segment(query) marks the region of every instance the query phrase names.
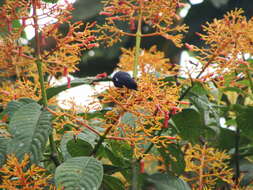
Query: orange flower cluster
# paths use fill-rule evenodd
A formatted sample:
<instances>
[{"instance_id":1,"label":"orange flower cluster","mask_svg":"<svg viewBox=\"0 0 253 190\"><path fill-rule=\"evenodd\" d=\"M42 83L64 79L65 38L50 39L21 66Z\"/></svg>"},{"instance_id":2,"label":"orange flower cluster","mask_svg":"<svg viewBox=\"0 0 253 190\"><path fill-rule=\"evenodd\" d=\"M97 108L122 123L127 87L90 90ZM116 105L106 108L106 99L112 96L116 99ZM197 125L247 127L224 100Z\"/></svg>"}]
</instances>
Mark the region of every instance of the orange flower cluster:
<instances>
[{"instance_id":1,"label":"orange flower cluster","mask_svg":"<svg viewBox=\"0 0 253 190\"><path fill-rule=\"evenodd\" d=\"M39 83L35 83L29 80L24 79L22 80L18 80L14 83L9 81L3 82L2 82L0 90L0 105L4 107L6 107L9 101L16 100L20 98L28 97L36 101L40 100L41 98ZM49 101L50 104L54 104L56 102L56 98L51 98Z\"/></svg>"},{"instance_id":2,"label":"orange flower cluster","mask_svg":"<svg viewBox=\"0 0 253 190\"><path fill-rule=\"evenodd\" d=\"M234 183L232 178L233 176L233 171L231 167L230 169L226 161L231 157L224 152L220 152L219 150L206 146L208 145L201 146L197 144L193 146L190 143L185 155L186 168L185 171L187 172L191 172L191 177L189 176L183 178L191 184L193 189L213 189L219 179L232 185Z\"/></svg>"},{"instance_id":3,"label":"orange flower cluster","mask_svg":"<svg viewBox=\"0 0 253 190\"><path fill-rule=\"evenodd\" d=\"M253 53L253 48L252 44L253 40L253 19L248 20L243 14L243 9L237 9L226 14L223 18L219 20L215 19L212 23L208 23L202 28L206 34L198 34L205 43L207 45L203 48L199 48L195 46L191 45L187 46L190 50L197 53L196 57L199 61L201 67L199 72L202 73L197 77L203 81L208 81L212 80L219 81L218 85L222 85L225 76L233 73L238 77L240 73L245 74L245 69L253 70L249 63L245 60L244 55ZM236 81L239 78L235 78Z\"/></svg>"},{"instance_id":4,"label":"orange flower cluster","mask_svg":"<svg viewBox=\"0 0 253 190\"><path fill-rule=\"evenodd\" d=\"M95 47L99 47L97 43L95 43L96 37L93 35L94 31L90 29L93 27L95 23L85 25L81 22L77 22L72 24L68 21L63 22L68 25L68 33L64 36L58 29L57 25L62 24L58 22L54 25L49 25L43 29L44 35L49 39L55 43L55 46L53 50L52 49L48 51L47 50L43 51L42 55L42 61L47 64L45 65L44 70L54 76L59 73L63 73L64 69L68 67L68 72L73 72L77 70L76 66L80 61L81 58L80 53L81 51Z\"/></svg>"},{"instance_id":5,"label":"orange flower cluster","mask_svg":"<svg viewBox=\"0 0 253 190\"><path fill-rule=\"evenodd\" d=\"M140 73L154 73L156 72L162 75L171 76L172 76L176 75L180 65L176 65L170 64L170 60L167 58L165 58L165 56L164 52L158 51L156 47L157 46L153 46L148 50L142 50L142 51L138 59L139 74ZM120 61L118 65L119 68L124 71L132 71L134 63L134 55L135 49L130 50L124 49L122 49L122 54L120 58Z\"/></svg>"},{"instance_id":6,"label":"orange flower cluster","mask_svg":"<svg viewBox=\"0 0 253 190\"><path fill-rule=\"evenodd\" d=\"M68 67L69 73L78 69L74 66L80 62L80 52L83 50L99 46L95 41L96 40L91 29L96 23L84 25L82 22L70 23L71 16L71 12L73 9L72 5L67 2L64 4L52 4L41 1L28 1L22 0L22 1L13 0L9 1L6 1L0 9L0 31L6 31L6 35L4 38L0 38L0 69L1 71L0 76L11 76L15 75L20 76L34 76L36 71L36 65L35 63L33 43L29 46L24 44L20 40L24 34L24 30L27 26L31 26L40 32L39 39L35 39L39 43L41 60L43 62L44 72L55 76L55 75L63 72L64 68ZM63 24L68 25L68 31L66 35L64 35L59 31L59 27ZM28 10L35 6L35 10L41 10L40 14L34 12L30 17ZM56 21L55 23L49 22L41 24L41 21L45 18L49 18ZM16 23L21 26L15 27L12 26Z\"/></svg>"},{"instance_id":7,"label":"orange flower cluster","mask_svg":"<svg viewBox=\"0 0 253 190\"><path fill-rule=\"evenodd\" d=\"M143 145L151 142L158 146L160 143L165 145L176 139L175 137L165 136L156 136L156 133L164 128L168 128L170 124L168 124L171 114L175 114L181 109L177 106L181 103L178 101L179 95L179 89L176 85L172 85L150 74L143 74L138 80L138 91L131 90L124 88L121 89L117 88L109 88L107 92L101 95L103 96L102 102L103 104L112 103L116 104L113 110L107 112L105 116L105 123L104 127L107 128L112 127L111 134L115 137L124 137L128 140L130 144L135 145L135 155L138 157L143 155L144 150Z\"/></svg>"},{"instance_id":8,"label":"orange flower cluster","mask_svg":"<svg viewBox=\"0 0 253 190\"><path fill-rule=\"evenodd\" d=\"M45 169L35 165L30 165L32 166L28 167L29 163L29 156L26 154L21 162L19 162L17 158L13 155L8 155L6 164L0 169L1 173L1 180L0 188L11 190L21 189L24 190L32 190L30 189L42 190L50 186L48 182L48 180L52 177L47 175L46 176L46 171ZM49 188L53 190L53 187Z\"/></svg>"},{"instance_id":9,"label":"orange flower cluster","mask_svg":"<svg viewBox=\"0 0 253 190\"><path fill-rule=\"evenodd\" d=\"M171 40L176 46L181 47L182 34L176 34L187 31L187 26L183 25L171 26L175 24L179 17L177 14L177 9L179 6L179 0L173 0L170 1L166 0L108 0L103 2L105 3L104 10L99 14L106 16L106 24L99 27L103 35L100 38L107 41L107 45L111 46L113 44L119 41L122 36L135 36L136 34L131 33L127 30L119 26L120 22L128 23L129 29L133 31L138 27L134 26L138 23L143 22L149 25L154 30L152 33L142 34L141 37L158 36L162 36L167 39Z\"/></svg>"}]
</instances>

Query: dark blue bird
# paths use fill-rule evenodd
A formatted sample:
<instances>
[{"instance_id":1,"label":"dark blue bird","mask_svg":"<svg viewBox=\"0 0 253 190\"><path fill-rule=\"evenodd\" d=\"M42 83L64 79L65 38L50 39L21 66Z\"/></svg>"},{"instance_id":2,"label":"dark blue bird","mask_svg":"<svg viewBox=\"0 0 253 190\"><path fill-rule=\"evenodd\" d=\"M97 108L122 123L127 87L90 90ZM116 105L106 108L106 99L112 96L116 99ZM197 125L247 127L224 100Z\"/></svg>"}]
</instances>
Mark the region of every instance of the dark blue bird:
<instances>
[{"instance_id":1,"label":"dark blue bird","mask_svg":"<svg viewBox=\"0 0 253 190\"><path fill-rule=\"evenodd\" d=\"M131 78L130 74L129 74L126 72L118 71L120 72L115 73L113 77L112 76L112 80L113 82L115 87L123 88L122 87L124 86L129 89L132 89L137 90L137 85L136 81L132 78Z\"/></svg>"}]
</instances>

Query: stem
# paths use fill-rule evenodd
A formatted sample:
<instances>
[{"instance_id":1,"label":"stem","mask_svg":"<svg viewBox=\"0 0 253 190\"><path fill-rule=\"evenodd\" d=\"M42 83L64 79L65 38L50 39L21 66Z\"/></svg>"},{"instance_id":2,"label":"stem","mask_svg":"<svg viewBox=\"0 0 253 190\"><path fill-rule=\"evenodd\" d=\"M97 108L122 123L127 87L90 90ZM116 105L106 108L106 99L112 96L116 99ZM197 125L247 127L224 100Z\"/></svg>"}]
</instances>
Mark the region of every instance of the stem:
<instances>
[{"instance_id":1,"label":"stem","mask_svg":"<svg viewBox=\"0 0 253 190\"><path fill-rule=\"evenodd\" d=\"M97 152L99 149L99 148L106 138L107 134L109 133L112 128L113 127L109 127L109 129L108 127L102 136L101 135L99 141L98 142L91 153L90 154L90 155L94 155L95 156Z\"/></svg>"},{"instance_id":2,"label":"stem","mask_svg":"<svg viewBox=\"0 0 253 190\"><path fill-rule=\"evenodd\" d=\"M138 170L137 163L138 165L138 160L135 159L137 158L133 158L132 161L132 186L131 190L137 190L138 188Z\"/></svg>"},{"instance_id":3,"label":"stem","mask_svg":"<svg viewBox=\"0 0 253 190\"><path fill-rule=\"evenodd\" d=\"M140 7L140 11L138 21L138 23L136 35L135 53L134 62L133 74L133 78L137 78L138 72L138 61L140 52L141 38L142 34L141 30L142 20L142 0L141 2Z\"/></svg>"},{"instance_id":4,"label":"stem","mask_svg":"<svg viewBox=\"0 0 253 190\"><path fill-rule=\"evenodd\" d=\"M200 159L201 164L200 162L199 175L199 181L198 179L199 183L198 181L199 185L199 190L202 190L203 188L203 184L204 170L205 157L206 145L207 144L205 144L202 151L205 151L203 152L202 153L202 155Z\"/></svg>"},{"instance_id":5,"label":"stem","mask_svg":"<svg viewBox=\"0 0 253 190\"><path fill-rule=\"evenodd\" d=\"M240 165L239 160L240 160L239 156L240 158L239 151L239 147L240 135L240 131L238 125L236 128L235 143L235 184L238 184L239 183L240 173Z\"/></svg>"},{"instance_id":6,"label":"stem","mask_svg":"<svg viewBox=\"0 0 253 190\"><path fill-rule=\"evenodd\" d=\"M49 137L51 152L51 158L53 161L55 165L55 166L59 166L61 164L60 161L57 149L53 136L53 134L50 134Z\"/></svg>"},{"instance_id":7,"label":"stem","mask_svg":"<svg viewBox=\"0 0 253 190\"><path fill-rule=\"evenodd\" d=\"M43 74L42 63L40 59L36 59L35 63L36 61L36 63L39 76L39 80L41 89L42 98L43 106L46 107L47 107L48 103L47 99L47 95L44 83L44 78Z\"/></svg>"},{"instance_id":8,"label":"stem","mask_svg":"<svg viewBox=\"0 0 253 190\"><path fill-rule=\"evenodd\" d=\"M39 33L39 27L37 17L37 10L36 6L37 4L37 0L33 0L32 3L34 27L35 33L35 48L36 62L39 78L39 79L41 90L43 106L45 108L47 108L48 103L47 100L47 96L45 87L44 83L44 79L42 65L41 56L40 51L41 53L41 47ZM56 166L60 165L59 156L57 150L57 148L55 142L53 138L53 134L50 134L49 137L50 144L51 150L51 156L53 161Z\"/></svg>"}]
</instances>

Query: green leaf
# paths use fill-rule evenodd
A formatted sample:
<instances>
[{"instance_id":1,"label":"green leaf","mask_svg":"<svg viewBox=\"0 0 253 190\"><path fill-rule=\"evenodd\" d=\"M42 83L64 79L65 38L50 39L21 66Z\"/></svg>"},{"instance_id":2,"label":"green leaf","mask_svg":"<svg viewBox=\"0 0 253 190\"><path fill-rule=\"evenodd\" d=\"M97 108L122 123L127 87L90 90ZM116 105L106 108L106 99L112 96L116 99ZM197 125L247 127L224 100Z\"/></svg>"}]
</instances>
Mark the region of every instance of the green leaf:
<instances>
[{"instance_id":1,"label":"green leaf","mask_svg":"<svg viewBox=\"0 0 253 190\"><path fill-rule=\"evenodd\" d=\"M1 166L3 165L5 161L6 155L7 144L9 143L9 139L5 137L0 137L0 166Z\"/></svg>"},{"instance_id":2,"label":"green leaf","mask_svg":"<svg viewBox=\"0 0 253 190\"><path fill-rule=\"evenodd\" d=\"M220 128L220 130L218 138L216 141L218 148L220 148L224 150L225 149L229 150L235 147L235 142L236 136L235 131L229 130L230 129Z\"/></svg>"},{"instance_id":3,"label":"green leaf","mask_svg":"<svg viewBox=\"0 0 253 190\"><path fill-rule=\"evenodd\" d=\"M104 109L103 110L97 111L86 113L85 114L85 118L88 120L95 118L104 118L105 113L109 110Z\"/></svg>"},{"instance_id":4,"label":"green leaf","mask_svg":"<svg viewBox=\"0 0 253 190\"><path fill-rule=\"evenodd\" d=\"M191 92L200 96L205 95L209 94L208 93L207 89L204 89L206 88L202 85L204 84L199 82L194 82L192 89L191 87Z\"/></svg>"},{"instance_id":5,"label":"green leaf","mask_svg":"<svg viewBox=\"0 0 253 190\"><path fill-rule=\"evenodd\" d=\"M101 189L106 190L125 190L124 184L117 178L113 176L105 175L104 175L102 183Z\"/></svg>"},{"instance_id":6,"label":"green leaf","mask_svg":"<svg viewBox=\"0 0 253 190\"><path fill-rule=\"evenodd\" d=\"M185 109L181 112L180 112L172 117L172 119L176 126L179 131L179 135L185 140L188 140L194 143L198 141L201 134L201 130L203 130L203 122L202 122L200 114L195 110L193 109Z\"/></svg>"},{"instance_id":7,"label":"green leaf","mask_svg":"<svg viewBox=\"0 0 253 190\"><path fill-rule=\"evenodd\" d=\"M65 160L72 157L74 154L75 156L74 150L71 150L71 154L68 149L69 148L71 147L67 147L69 141L73 141L73 137L74 138L72 133L65 133L61 141L60 146L62 153L63 157ZM96 142L95 141L98 137L97 135L87 130L83 131L80 134L76 135L76 139L79 140L81 140L87 142L92 147L94 147ZM81 148L80 146L78 149ZM78 144L77 146L79 146ZM83 151L82 153L84 153Z\"/></svg>"},{"instance_id":8,"label":"green leaf","mask_svg":"<svg viewBox=\"0 0 253 190\"><path fill-rule=\"evenodd\" d=\"M166 147L160 148L158 149L161 155L165 161L165 165L170 165L170 171L178 175L180 175L184 172L185 166L184 154L183 153L181 150L180 146L179 146L175 144L171 144Z\"/></svg>"},{"instance_id":9,"label":"green leaf","mask_svg":"<svg viewBox=\"0 0 253 190\"><path fill-rule=\"evenodd\" d=\"M131 148L127 143L123 142L111 142L110 147L108 146L104 148L106 155L113 165L118 167L121 169L119 169L123 176L128 179L130 180L130 170L129 170L125 168L130 168L131 164L130 158L131 160L132 156L132 150Z\"/></svg>"},{"instance_id":10,"label":"green leaf","mask_svg":"<svg viewBox=\"0 0 253 190\"><path fill-rule=\"evenodd\" d=\"M70 158L71 158L71 156L67 149L67 142L72 139L73 139L73 134L69 133L65 133L62 138L60 143L60 147L62 155L64 159L65 160L66 160Z\"/></svg>"},{"instance_id":11,"label":"green leaf","mask_svg":"<svg viewBox=\"0 0 253 190\"><path fill-rule=\"evenodd\" d=\"M91 190L95 190L99 188L101 184L103 176L103 169L102 165L99 161L92 157L75 157L69 159L56 168L55 175L55 181L57 188L64 188L64 190L71 190L75 189L82 190L80 189Z\"/></svg>"},{"instance_id":12,"label":"green leaf","mask_svg":"<svg viewBox=\"0 0 253 190\"><path fill-rule=\"evenodd\" d=\"M125 112L127 113L124 113L121 119L121 122L132 127L135 127L137 119L138 119L136 116L129 112Z\"/></svg>"},{"instance_id":13,"label":"green leaf","mask_svg":"<svg viewBox=\"0 0 253 190\"><path fill-rule=\"evenodd\" d=\"M250 137L248 138L252 138L253 134L253 107L251 106L234 106L237 112L237 116L236 121L238 126L241 130L244 135Z\"/></svg>"},{"instance_id":14,"label":"green leaf","mask_svg":"<svg viewBox=\"0 0 253 190\"><path fill-rule=\"evenodd\" d=\"M191 190L188 184L184 181L183 180L172 175L157 173L147 177L146 178L144 181L144 186L143 190L155 189L158 190Z\"/></svg>"},{"instance_id":15,"label":"green leaf","mask_svg":"<svg viewBox=\"0 0 253 190\"><path fill-rule=\"evenodd\" d=\"M198 110L200 114L201 118L202 121L205 126L211 126L213 125L217 127L218 126L220 126L220 117L218 113L217 108L216 110L214 104L211 103L206 95L201 95L191 94L191 95L189 98L191 102Z\"/></svg>"},{"instance_id":16,"label":"green leaf","mask_svg":"<svg viewBox=\"0 0 253 190\"><path fill-rule=\"evenodd\" d=\"M122 170L122 168L112 165L103 164L104 172L105 174L109 174L110 175L114 173Z\"/></svg>"},{"instance_id":17,"label":"green leaf","mask_svg":"<svg viewBox=\"0 0 253 190\"><path fill-rule=\"evenodd\" d=\"M7 146L7 153L9 154L14 153L20 160L26 152L31 154L31 158L32 163L37 163L41 161L42 155L44 149L50 133L51 131L51 114L45 110L41 111L42 107L36 103L30 103L20 107L13 115L10 121L9 128L10 134L12 135L12 139L10 141Z\"/></svg>"},{"instance_id":18,"label":"green leaf","mask_svg":"<svg viewBox=\"0 0 253 190\"><path fill-rule=\"evenodd\" d=\"M71 139L73 140L68 141L67 145L67 149L71 156L74 157L82 156L86 156L90 155L91 151L92 153L93 148L91 144L86 141L79 139L75 139L77 140Z\"/></svg>"},{"instance_id":19,"label":"green leaf","mask_svg":"<svg viewBox=\"0 0 253 190\"><path fill-rule=\"evenodd\" d=\"M21 98L17 100L14 100L8 103L7 108L3 111L7 113L8 113L9 117L10 120L12 116L18 109L24 105L31 103L35 103L37 102L33 100L28 98Z\"/></svg>"}]
</instances>

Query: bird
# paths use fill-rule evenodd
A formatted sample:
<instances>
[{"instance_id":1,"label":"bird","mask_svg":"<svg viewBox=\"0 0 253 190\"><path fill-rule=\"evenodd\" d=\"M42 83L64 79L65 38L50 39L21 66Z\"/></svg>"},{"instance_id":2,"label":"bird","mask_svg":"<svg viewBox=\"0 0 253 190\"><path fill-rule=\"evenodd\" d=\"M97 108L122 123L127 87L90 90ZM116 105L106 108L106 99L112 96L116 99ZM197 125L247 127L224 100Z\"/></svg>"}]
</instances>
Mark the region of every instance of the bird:
<instances>
[{"instance_id":1,"label":"bird","mask_svg":"<svg viewBox=\"0 0 253 190\"><path fill-rule=\"evenodd\" d=\"M117 71L119 72L116 72L112 78L113 83L115 87L121 88L125 86L126 88L131 89L137 90L137 84L135 80L126 72L121 71Z\"/></svg>"}]
</instances>

